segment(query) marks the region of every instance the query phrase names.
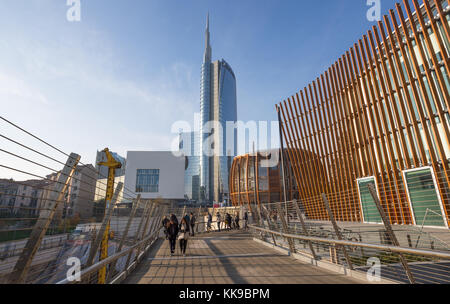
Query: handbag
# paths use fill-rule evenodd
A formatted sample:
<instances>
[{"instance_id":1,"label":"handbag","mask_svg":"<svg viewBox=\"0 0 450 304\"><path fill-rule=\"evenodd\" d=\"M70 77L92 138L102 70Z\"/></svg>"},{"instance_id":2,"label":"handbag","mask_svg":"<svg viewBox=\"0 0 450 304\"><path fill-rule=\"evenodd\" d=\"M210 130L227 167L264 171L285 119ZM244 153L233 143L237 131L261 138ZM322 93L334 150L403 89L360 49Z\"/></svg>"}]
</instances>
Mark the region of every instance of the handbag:
<instances>
[{"instance_id":1,"label":"handbag","mask_svg":"<svg viewBox=\"0 0 450 304\"><path fill-rule=\"evenodd\" d=\"M182 240L185 239L185 233L184 232L182 233L178 236L178 240Z\"/></svg>"}]
</instances>

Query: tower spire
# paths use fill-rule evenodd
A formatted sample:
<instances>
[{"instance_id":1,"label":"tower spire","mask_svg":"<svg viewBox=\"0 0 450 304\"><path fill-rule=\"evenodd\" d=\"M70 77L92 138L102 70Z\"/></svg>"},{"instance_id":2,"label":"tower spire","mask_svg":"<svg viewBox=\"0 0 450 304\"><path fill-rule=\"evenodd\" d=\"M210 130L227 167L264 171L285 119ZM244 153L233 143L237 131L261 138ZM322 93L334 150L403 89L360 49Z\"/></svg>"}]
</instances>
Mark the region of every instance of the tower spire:
<instances>
[{"instance_id":1,"label":"tower spire","mask_svg":"<svg viewBox=\"0 0 450 304\"><path fill-rule=\"evenodd\" d=\"M206 26L205 41L205 47L204 62L211 62L212 50L211 51L210 41L209 22L209 11L207 14Z\"/></svg>"}]
</instances>

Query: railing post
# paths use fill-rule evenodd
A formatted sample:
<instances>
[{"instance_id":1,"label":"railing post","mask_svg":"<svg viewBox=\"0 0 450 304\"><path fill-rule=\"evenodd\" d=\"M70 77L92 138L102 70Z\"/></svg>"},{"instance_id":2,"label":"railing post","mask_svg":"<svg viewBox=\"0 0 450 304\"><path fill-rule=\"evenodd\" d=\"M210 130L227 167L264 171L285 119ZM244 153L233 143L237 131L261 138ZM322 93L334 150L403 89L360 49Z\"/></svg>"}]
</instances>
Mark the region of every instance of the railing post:
<instances>
[{"instance_id":1,"label":"railing post","mask_svg":"<svg viewBox=\"0 0 450 304\"><path fill-rule=\"evenodd\" d=\"M105 214L100 230L98 232L94 241L91 245L89 257L86 264L87 267L91 266L93 263L101 242L103 238L104 234L113 212L113 210L123 186L123 182L119 182L117 186L109 207L106 211Z\"/></svg>"},{"instance_id":2,"label":"railing post","mask_svg":"<svg viewBox=\"0 0 450 304\"><path fill-rule=\"evenodd\" d=\"M64 195L67 190L72 177L81 157L79 155L72 153L69 157L63 169L59 174L54 186L54 190L50 193L49 199L45 202L46 206L41 211L38 219L16 264L10 276L10 283L19 284L24 282L29 269L32 263L33 259L41 244L42 240L45 235L52 220L59 203L63 200Z\"/></svg>"},{"instance_id":3,"label":"railing post","mask_svg":"<svg viewBox=\"0 0 450 304\"><path fill-rule=\"evenodd\" d=\"M126 239L128 235L128 232L140 203L141 195L140 193L134 201L131 213L130 214L127 224L120 242L117 251L116 249L116 253L121 252L122 249ZM106 282L110 281L113 276L115 272L115 268L117 261L114 261L111 265L109 269L109 271Z\"/></svg>"},{"instance_id":4,"label":"railing post","mask_svg":"<svg viewBox=\"0 0 450 304\"><path fill-rule=\"evenodd\" d=\"M268 223L269 229L270 230L272 230L270 226L271 226L271 222L269 214L267 209L264 205L262 209L264 210L264 211L266 215ZM272 237L275 247L277 245L275 237L273 233L272 234L271 233Z\"/></svg>"},{"instance_id":5,"label":"railing post","mask_svg":"<svg viewBox=\"0 0 450 304\"><path fill-rule=\"evenodd\" d=\"M288 234L289 233L286 218L282 211L281 203L280 202L276 203L276 204L278 216L280 217L282 224L282 228L284 232L284 233ZM287 238L290 250L292 253L296 253L295 245L293 239L291 238Z\"/></svg>"},{"instance_id":6,"label":"railing post","mask_svg":"<svg viewBox=\"0 0 450 304\"><path fill-rule=\"evenodd\" d=\"M368 187L371 194L373 198L384 224L386 231L388 234L394 246L400 247L400 245L392 228L391 224L387 218L383 208L382 207L375 188L374 185L370 184L369 183ZM411 284L415 284L416 282L414 277L405 258L402 253L398 253L400 260L409 280Z\"/></svg>"},{"instance_id":7,"label":"railing post","mask_svg":"<svg viewBox=\"0 0 450 304\"><path fill-rule=\"evenodd\" d=\"M301 212L296 200L293 201L294 207L295 209L300 222L305 236L308 236L309 235ZM313 245L311 241L308 241L309 246L314 259L317 260L317 256L313 247Z\"/></svg>"},{"instance_id":8,"label":"railing post","mask_svg":"<svg viewBox=\"0 0 450 304\"><path fill-rule=\"evenodd\" d=\"M330 221L331 221L338 240L342 240L343 239L340 231L333 214L330 207L326 194L322 194L323 201L330 219ZM341 246L343 252L348 265L351 270L353 270L353 266L345 246Z\"/></svg>"},{"instance_id":9,"label":"railing post","mask_svg":"<svg viewBox=\"0 0 450 304\"><path fill-rule=\"evenodd\" d=\"M201 207L200 205L198 212L196 220L197 224L199 221L201 212ZM195 228L196 229L196 233L200 232L199 231L199 226L198 223Z\"/></svg>"},{"instance_id":10,"label":"railing post","mask_svg":"<svg viewBox=\"0 0 450 304\"><path fill-rule=\"evenodd\" d=\"M142 232L140 240L143 240L148 229L148 227L150 220L156 212L156 211L159 207L155 204L157 203L152 203L152 207L146 220L143 231ZM139 255L141 251L142 248L145 247L145 244L140 246L139 245L136 256L136 261L138 261Z\"/></svg>"},{"instance_id":11,"label":"railing post","mask_svg":"<svg viewBox=\"0 0 450 304\"><path fill-rule=\"evenodd\" d=\"M139 235L142 229L143 224L148 212L149 212L151 204L153 204L150 202L146 202L145 205L144 209L141 215L141 219L137 230L133 240L132 244L135 244L137 241L139 237ZM128 267L131 260L132 251L130 251L130 252L128 255L124 271L128 272Z\"/></svg>"}]
</instances>

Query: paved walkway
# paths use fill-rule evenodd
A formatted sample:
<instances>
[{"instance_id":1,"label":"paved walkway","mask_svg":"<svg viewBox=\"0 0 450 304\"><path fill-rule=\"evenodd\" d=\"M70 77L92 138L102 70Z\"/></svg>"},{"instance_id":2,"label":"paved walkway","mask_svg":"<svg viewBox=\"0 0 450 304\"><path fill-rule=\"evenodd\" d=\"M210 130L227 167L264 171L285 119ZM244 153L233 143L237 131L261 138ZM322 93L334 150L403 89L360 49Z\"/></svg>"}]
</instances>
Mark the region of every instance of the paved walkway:
<instances>
[{"instance_id":1,"label":"paved walkway","mask_svg":"<svg viewBox=\"0 0 450 304\"><path fill-rule=\"evenodd\" d=\"M348 284L363 283L354 279L303 263L272 249L253 241L252 236L242 232L232 232L204 234L198 237L190 238L188 244L187 257L183 257L179 254L177 241L177 254L171 258L168 241L158 241L146 257L124 283L133 284Z\"/></svg>"}]
</instances>

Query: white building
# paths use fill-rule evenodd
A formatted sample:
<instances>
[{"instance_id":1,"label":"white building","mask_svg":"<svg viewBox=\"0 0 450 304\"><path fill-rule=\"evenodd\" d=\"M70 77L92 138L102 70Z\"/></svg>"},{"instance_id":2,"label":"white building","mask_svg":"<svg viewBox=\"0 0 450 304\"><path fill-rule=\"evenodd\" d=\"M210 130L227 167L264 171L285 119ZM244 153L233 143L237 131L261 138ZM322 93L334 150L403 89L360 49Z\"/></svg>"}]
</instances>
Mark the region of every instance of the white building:
<instances>
[{"instance_id":1,"label":"white building","mask_svg":"<svg viewBox=\"0 0 450 304\"><path fill-rule=\"evenodd\" d=\"M175 202L184 200L184 179L186 162L184 157L177 157L171 152L163 152L151 151L143 152L129 151L127 154L125 176L125 187L141 195L142 199L162 199L166 201L171 201Z\"/></svg>"}]
</instances>

